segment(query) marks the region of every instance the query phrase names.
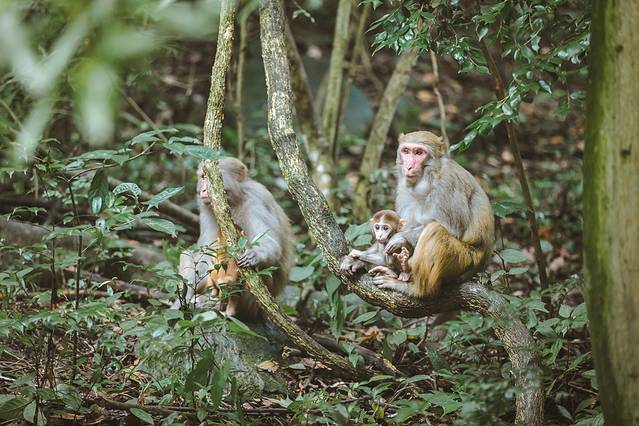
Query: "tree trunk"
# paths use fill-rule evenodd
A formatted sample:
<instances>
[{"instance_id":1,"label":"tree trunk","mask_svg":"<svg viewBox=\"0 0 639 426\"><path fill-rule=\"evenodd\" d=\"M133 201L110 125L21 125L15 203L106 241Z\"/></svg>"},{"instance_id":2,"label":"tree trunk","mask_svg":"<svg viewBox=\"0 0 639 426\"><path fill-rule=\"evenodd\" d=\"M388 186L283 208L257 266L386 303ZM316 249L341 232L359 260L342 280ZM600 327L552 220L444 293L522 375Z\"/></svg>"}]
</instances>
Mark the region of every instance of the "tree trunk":
<instances>
[{"instance_id":1,"label":"tree trunk","mask_svg":"<svg viewBox=\"0 0 639 426\"><path fill-rule=\"evenodd\" d=\"M594 359L606 425L639 425L639 263L636 258L639 251L639 142L639 30L639 3L595 1L593 13L592 46L586 141L584 160L584 258L587 302Z\"/></svg>"}]
</instances>

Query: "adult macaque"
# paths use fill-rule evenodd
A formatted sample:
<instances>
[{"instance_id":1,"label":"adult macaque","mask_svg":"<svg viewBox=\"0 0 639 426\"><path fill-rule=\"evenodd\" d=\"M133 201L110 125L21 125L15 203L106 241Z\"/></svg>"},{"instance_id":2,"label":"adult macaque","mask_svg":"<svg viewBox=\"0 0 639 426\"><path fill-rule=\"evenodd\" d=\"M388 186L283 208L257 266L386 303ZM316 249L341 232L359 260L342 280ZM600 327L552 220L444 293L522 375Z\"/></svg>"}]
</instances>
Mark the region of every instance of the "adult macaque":
<instances>
[{"instance_id":1,"label":"adult macaque","mask_svg":"<svg viewBox=\"0 0 639 426\"><path fill-rule=\"evenodd\" d=\"M402 281L408 281L410 278L408 259L410 256L408 249L404 247L402 253L387 254L385 251L386 245L393 235L405 228L406 222L395 211L389 210L381 210L374 214L371 220L371 231L374 242L366 251L352 250L349 255L352 259L357 259L377 266L370 271L373 273L383 273L396 278Z\"/></svg>"},{"instance_id":2,"label":"adult macaque","mask_svg":"<svg viewBox=\"0 0 639 426\"><path fill-rule=\"evenodd\" d=\"M219 285L238 280L238 267L262 269L273 266L277 267L271 277L264 277L266 283L273 296L277 296L288 282L288 276L294 262L292 242L293 237L289 219L268 190L261 184L247 177L247 167L238 159L229 157L221 160L219 164L224 183L224 188L234 222L249 241L260 235L257 245L248 249L239 257L237 264L222 253L218 253L214 256L208 252L195 255L186 251L180 257L180 273L189 284L185 300L190 302L196 292L201 293L210 285L214 294L218 293ZM219 231L207 192L203 170L201 165L198 169L198 204L200 212L200 236L197 243L198 247L210 246L220 238ZM256 320L261 314L255 299L247 292L243 292L238 296L229 296L225 314L248 320ZM223 263L227 268L214 269L212 265ZM181 302L177 301L173 305L179 307Z\"/></svg>"},{"instance_id":3,"label":"adult macaque","mask_svg":"<svg viewBox=\"0 0 639 426\"><path fill-rule=\"evenodd\" d=\"M449 157L443 139L429 132L419 131L400 136L397 157L398 180L396 202L396 210L407 223L405 229L393 236L386 246L385 251L390 254L398 252L404 247L415 247L409 263L414 283L406 283L387 275L376 275L373 280L381 288L399 291L414 297L424 297L437 293L443 282L455 282L470 278L475 273L483 270L492 250L494 239L494 219L487 195L469 172ZM357 266L345 259L341 269L346 273L352 272Z\"/></svg>"}]
</instances>

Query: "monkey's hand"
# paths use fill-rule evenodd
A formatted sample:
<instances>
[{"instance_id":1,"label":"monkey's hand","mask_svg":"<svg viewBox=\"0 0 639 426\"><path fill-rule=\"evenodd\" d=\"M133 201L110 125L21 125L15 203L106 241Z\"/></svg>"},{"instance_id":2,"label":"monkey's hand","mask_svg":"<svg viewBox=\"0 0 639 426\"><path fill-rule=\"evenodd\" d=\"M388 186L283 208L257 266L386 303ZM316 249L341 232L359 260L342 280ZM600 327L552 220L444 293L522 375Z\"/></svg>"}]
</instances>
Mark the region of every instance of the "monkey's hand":
<instances>
[{"instance_id":1,"label":"monkey's hand","mask_svg":"<svg viewBox=\"0 0 639 426\"><path fill-rule=\"evenodd\" d=\"M359 259L359 258L363 252L355 249L351 251L348 256L349 256L355 259Z\"/></svg>"},{"instance_id":2,"label":"monkey's hand","mask_svg":"<svg viewBox=\"0 0 639 426\"><path fill-rule=\"evenodd\" d=\"M240 257L237 262L237 265L242 268L248 268L257 266L259 262L259 257L257 251L254 249L247 249Z\"/></svg>"},{"instance_id":3,"label":"monkey's hand","mask_svg":"<svg viewBox=\"0 0 639 426\"><path fill-rule=\"evenodd\" d=\"M341 262L340 267L341 272L345 275L350 277L354 275L358 270L363 268L365 265L363 262L350 256L344 256Z\"/></svg>"},{"instance_id":4,"label":"monkey's hand","mask_svg":"<svg viewBox=\"0 0 639 426\"><path fill-rule=\"evenodd\" d=\"M385 249L385 253L389 255L396 252L400 252L402 248L410 246L406 238L399 233L391 237L391 238L386 245Z\"/></svg>"},{"instance_id":5,"label":"monkey's hand","mask_svg":"<svg viewBox=\"0 0 639 426\"><path fill-rule=\"evenodd\" d=\"M398 277L397 273L385 266L376 266L367 272L371 275L381 275L396 278Z\"/></svg>"}]
</instances>

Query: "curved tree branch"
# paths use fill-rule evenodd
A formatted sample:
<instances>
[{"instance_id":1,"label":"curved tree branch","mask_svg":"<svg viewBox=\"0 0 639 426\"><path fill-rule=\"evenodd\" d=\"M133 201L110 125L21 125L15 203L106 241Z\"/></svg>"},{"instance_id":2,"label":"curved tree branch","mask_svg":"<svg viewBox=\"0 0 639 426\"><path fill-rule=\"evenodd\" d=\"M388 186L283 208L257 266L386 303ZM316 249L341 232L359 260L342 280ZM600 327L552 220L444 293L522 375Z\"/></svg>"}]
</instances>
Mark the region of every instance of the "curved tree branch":
<instances>
[{"instance_id":1,"label":"curved tree branch","mask_svg":"<svg viewBox=\"0 0 639 426\"><path fill-rule=\"evenodd\" d=\"M215 62L212 69L211 84L204 126L204 145L217 150L221 149L221 131L224 112L223 110L226 78L230 64L234 26L234 18L237 8L237 0L223 0L221 4L220 24ZM329 351L316 342L287 317L281 310L266 286L257 276L244 270L240 270L242 280L251 294L255 297L266 314L298 347L333 368L350 377L362 377L365 373L356 369L344 358ZM238 234L232 220L229 206L224 194L224 186L217 161L206 161L205 166L207 188L220 233L223 237L219 244L226 246L237 246ZM285 59L285 52L282 34L280 38L282 43L279 47ZM263 49L269 49L268 42L263 41Z\"/></svg>"},{"instance_id":2,"label":"curved tree branch","mask_svg":"<svg viewBox=\"0 0 639 426\"><path fill-rule=\"evenodd\" d=\"M350 290L368 302L386 309L398 315L408 317L419 317L459 308L474 311L496 319L495 332L504 345L512 363L516 381L523 391L517 396L516 409L516 422L539 426L542 422L543 401L534 342L526 327L508 308L507 302L502 296L478 283L471 282L446 287L438 297L418 300L409 298L399 293L383 291L374 286L369 276L365 275L356 280L351 280L340 274L339 265L341 257L347 253L347 243L324 197L310 178L292 125L292 105L289 70L286 57L282 11L277 0L262 0L260 15L261 23L262 52L268 89L268 126L270 138L284 177L288 183L290 192L299 205L314 240L320 247L325 261L332 272L340 277Z\"/></svg>"}]
</instances>

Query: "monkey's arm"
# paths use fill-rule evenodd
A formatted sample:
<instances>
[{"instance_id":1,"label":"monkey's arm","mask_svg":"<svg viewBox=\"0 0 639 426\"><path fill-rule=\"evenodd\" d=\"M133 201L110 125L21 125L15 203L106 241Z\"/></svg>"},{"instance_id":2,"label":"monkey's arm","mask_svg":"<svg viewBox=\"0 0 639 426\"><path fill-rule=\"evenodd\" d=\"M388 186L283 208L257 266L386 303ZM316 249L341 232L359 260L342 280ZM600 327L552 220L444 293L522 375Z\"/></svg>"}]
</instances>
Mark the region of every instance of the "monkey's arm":
<instances>
[{"instance_id":1,"label":"monkey's arm","mask_svg":"<svg viewBox=\"0 0 639 426\"><path fill-rule=\"evenodd\" d=\"M418 224L408 229L399 232L392 237L386 245L385 253L388 254L399 252L403 247L411 249L415 247L424 228L430 221L422 224Z\"/></svg>"},{"instance_id":2,"label":"monkey's arm","mask_svg":"<svg viewBox=\"0 0 639 426\"><path fill-rule=\"evenodd\" d=\"M355 250L351 250L350 256L354 258L371 264L383 266L387 266L386 257L382 247L375 243L365 251Z\"/></svg>"},{"instance_id":3,"label":"monkey's arm","mask_svg":"<svg viewBox=\"0 0 639 426\"><path fill-rule=\"evenodd\" d=\"M268 267L277 265L282 255L282 248L275 237L275 230L270 227L260 219L256 218L251 223L244 227L245 234L250 241L260 236L254 247L249 248L242 254L238 260L237 265L243 268L259 266Z\"/></svg>"}]
</instances>

